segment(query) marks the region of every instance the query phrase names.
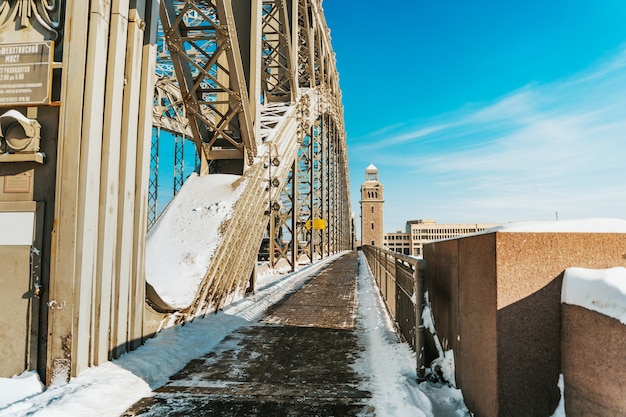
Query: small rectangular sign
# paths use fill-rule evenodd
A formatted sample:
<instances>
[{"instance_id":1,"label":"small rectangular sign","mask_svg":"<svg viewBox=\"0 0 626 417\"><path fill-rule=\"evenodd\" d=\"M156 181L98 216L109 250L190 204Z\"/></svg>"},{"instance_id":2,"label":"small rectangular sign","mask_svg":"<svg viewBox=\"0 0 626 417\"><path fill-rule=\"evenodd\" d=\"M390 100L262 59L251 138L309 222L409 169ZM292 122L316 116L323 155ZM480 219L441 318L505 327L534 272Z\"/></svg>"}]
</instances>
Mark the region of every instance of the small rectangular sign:
<instances>
[{"instance_id":1,"label":"small rectangular sign","mask_svg":"<svg viewBox=\"0 0 626 417\"><path fill-rule=\"evenodd\" d=\"M0 230L3 230L0 234L0 246L15 245L31 246L33 242L33 238L35 219L35 212L0 212Z\"/></svg>"},{"instance_id":2,"label":"small rectangular sign","mask_svg":"<svg viewBox=\"0 0 626 417\"><path fill-rule=\"evenodd\" d=\"M312 227L314 231L315 230L322 230L327 228L327 223L325 219L314 219L311 223L311 220L307 220L305 226L307 230L311 230Z\"/></svg>"},{"instance_id":3,"label":"small rectangular sign","mask_svg":"<svg viewBox=\"0 0 626 417\"><path fill-rule=\"evenodd\" d=\"M7 176L4 177L4 193L27 193L31 192L32 182L32 174L29 172L20 174Z\"/></svg>"},{"instance_id":4,"label":"small rectangular sign","mask_svg":"<svg viewBox=\"0 0 626 417\"><path fill-rule=\"evenodd\" d=\"M50 103L51 87L51 72L53 60L53 41L48 41L38 42L0 45L0 107L36 105L45 105Z\"/></svg>"}]
</instances>

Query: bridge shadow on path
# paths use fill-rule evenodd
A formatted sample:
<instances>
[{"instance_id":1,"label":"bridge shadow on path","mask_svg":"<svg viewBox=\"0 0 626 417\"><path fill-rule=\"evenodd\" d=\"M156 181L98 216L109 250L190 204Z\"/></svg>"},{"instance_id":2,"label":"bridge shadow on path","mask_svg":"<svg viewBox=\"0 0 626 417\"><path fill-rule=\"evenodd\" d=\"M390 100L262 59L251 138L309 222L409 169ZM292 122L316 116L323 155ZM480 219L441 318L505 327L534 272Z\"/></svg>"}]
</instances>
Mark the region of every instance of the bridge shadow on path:
<instances>
[{"instance_id":1,"label":"bridge shadow on path","mask_svg":"<svg viewBox=\"0 0 626 417\"><path fill-rule=\"evenodd\" d=\"M367 404L372 394L360 388L363 376L356 373L352 366L362 351L355 328L357 301L358 258L356 252L352 252L342 256L297 291L273 306L266 317L256 324L241 328L228 336L209 354L191 361L165 385L154 392L154 396L142 399L124 413L123 417L138 416L151 417L176 416L341 416L374 415L374 410Z\"/></svg>"}]
</instances>

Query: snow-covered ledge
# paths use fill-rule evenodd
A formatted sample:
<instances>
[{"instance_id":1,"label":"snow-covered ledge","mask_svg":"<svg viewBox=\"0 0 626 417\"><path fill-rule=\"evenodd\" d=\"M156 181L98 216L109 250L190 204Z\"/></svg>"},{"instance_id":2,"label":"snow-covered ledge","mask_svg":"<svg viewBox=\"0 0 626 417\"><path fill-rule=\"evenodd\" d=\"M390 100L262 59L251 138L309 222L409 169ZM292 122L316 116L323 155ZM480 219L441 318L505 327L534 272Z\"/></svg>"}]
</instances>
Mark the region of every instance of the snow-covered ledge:
<instances>
[{"instance_id":1,"label":"snow-covered ledge","mask_svg":"<svg viewBox=\"0 0 626 417\"><path fill-rule=\"evenodd\" d=\"M192 302L209 266L211 259L221 240L220 225L231 216L234 204L240 196L243 189L238 181L241 177L236 175L218 174L199 176L195 173L190 175L175 198L167 207L146 238L146 280L165 304L174 309L181 309L189 306Z\"/></svg>"},{"instance_id":2,"label":"snow-covered ledge","mask_svg":"<svg viewBox=\"0 0 626 417\"><path fill-rule=\"evenodd\" d=\"M565 269L561 295L561 360L563 380L564 410L568 415L592 415L601 417L626 416L626 387L623 383L626 373L626 357L624 350L626 343L626 267L615 267L607 269L571 268Z\"/></svg>"},{"instance_id":3,"label":"snow-covered ledge","mask_svg":"<svg viewBox=\"0 0 626 417\"><path fill-rule=\"evenodd\" d=\"M610 218L590 218L588 219L548 221L516 222L501 225L481 232L478 234L484 234L492 232L523 233L626 233L626 220Z\"/></svg>"},{"instance_id":4,"label":"snow-covered ledge","mask_svg":"<svg viewBox=\"0 0 626 417\"><path fill-rule=\"evenodd\" d=\"M561 302L564 271L572 266L597 269L626 266L626 219L588 219L510 223L473 235L433 242L424 245L424 259L428 265L425 272L425 284L431 298L433 312L438 324L437 332L440 339L446 339L455 356L456 382L462 390L468 408L478 415L500 415L506 408L516 407L519 415L551 415L561 396L558 384L560 373L564 376L565 390L574 401L594 389L586 383L625 380L623 372L626 367L624 348L626 326L616 319L586 308ZM612 396L622 404L626 395L617 384ZM593 396L597 404L612 404L601 396ZM612 415L626 415L620 410ZM564 339L568 350L563 350ZM597 384L603 389L608 384Z\"/></svg>"},{"instance_id":5,"label":"snow-covered ledge","mask_svg":"<svg viewBox=\"0 0 626 417\"><path fill-rule=\"evenodd\" d=\"M574 267L565 270L562 287L562 302L586 308L619 320L622 324L626 324L626 267L616 267L608 269L591 269Z\"/></svg>"}]
</instances>

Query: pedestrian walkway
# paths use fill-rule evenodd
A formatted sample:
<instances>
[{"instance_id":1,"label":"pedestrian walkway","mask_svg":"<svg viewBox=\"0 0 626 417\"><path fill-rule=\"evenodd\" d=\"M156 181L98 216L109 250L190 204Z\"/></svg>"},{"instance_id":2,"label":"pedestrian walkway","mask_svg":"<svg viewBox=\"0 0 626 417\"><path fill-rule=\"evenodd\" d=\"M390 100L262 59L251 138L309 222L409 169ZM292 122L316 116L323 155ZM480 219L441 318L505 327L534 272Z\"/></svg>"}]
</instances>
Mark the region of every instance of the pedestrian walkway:
<instances>
[{"instance_id":1,"label":"pedestrian walkway","mask_svg":"<svg viewBox=\"0 0 626 417\"><path fill-rule=\"evenodd\" d=\"M355 251L340 257L302 287L271 308L266 317L254 325L244 327L226 337L212 352L191 362L165 385L154 392L154 396L142 399L124 413L123 417L138 416L150 417L172 416L350 416L375 414L367 405L371 394L361 389L361 377L351 367L362 349L356 332L358 260Z\"/></svg>"}]
</instances>

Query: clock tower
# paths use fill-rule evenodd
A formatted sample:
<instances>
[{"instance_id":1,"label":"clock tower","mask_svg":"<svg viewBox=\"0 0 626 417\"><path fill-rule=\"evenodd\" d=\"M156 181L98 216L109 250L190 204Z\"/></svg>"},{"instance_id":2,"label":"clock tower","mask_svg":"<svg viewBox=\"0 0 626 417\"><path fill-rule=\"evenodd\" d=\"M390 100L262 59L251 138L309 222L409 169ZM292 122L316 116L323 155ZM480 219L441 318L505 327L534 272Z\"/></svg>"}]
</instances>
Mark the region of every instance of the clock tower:
<instances>
[{"instance_id":1,"label":"clock tower","mask_svg":"<svg viewBox=\"0 0 626 417\"><path fill-rule=\"evenodd\" d=\"M361 211L361 245L373 245L383 248L383 204L384 206L383 186L378 180L378 168L371 163L366 169L366 180L361 186L361 197L360 201Z\"/></svg>"}]
</instances>

